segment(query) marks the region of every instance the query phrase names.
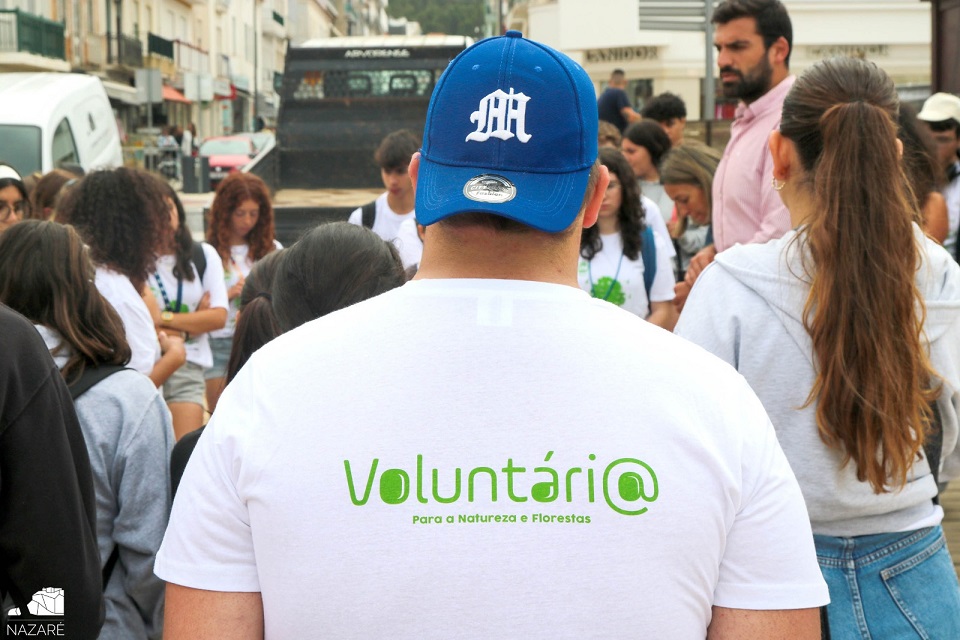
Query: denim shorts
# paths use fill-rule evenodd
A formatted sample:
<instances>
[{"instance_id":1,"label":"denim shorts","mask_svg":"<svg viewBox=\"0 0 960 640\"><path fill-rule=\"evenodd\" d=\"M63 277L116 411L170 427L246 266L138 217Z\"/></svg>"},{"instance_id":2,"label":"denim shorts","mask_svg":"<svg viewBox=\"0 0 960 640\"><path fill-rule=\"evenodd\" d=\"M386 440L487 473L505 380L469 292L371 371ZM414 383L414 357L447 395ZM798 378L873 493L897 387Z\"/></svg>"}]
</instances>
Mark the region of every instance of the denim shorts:
<instances>
[{"instance_id":1,"label":"denim shorts","mask_svg":"<svg viewBox=\"0 0 960 640\"><path fill-rule=\"evenodd\" d=\"M913 531L852 537L848 538L814 535L819 565L828 586L831 602L827 608L831 640L880 640L906 638L937 639L960 638L960 587L941 527L937 526Z\"/></svg>"},{"instance_id":2,"label":"denim shorts","mask_svg":"<svg viewBox=\"0 0 960 640\"><path fill-rule=\"evenodd\" d=\"M167 380L163 385L162 389L164 400L169 403L176 402L192 403L203 405L204 401L205 387L203 375L203 368L189 361L180 366Z\"/></svg>"},{"instance_id":3,"label":"denim shorts","mask_svg":"<svg viewBox=\"0 0 960 640\"><path fill-rule=\"evenodd\" d=\"M233 340L232 337L226 338L220 338L210 337L209 342L213 356L214 361L213 366L204 370L204 379L207 380L221 378L225 377Z\"/></svg>"}]
</instances>

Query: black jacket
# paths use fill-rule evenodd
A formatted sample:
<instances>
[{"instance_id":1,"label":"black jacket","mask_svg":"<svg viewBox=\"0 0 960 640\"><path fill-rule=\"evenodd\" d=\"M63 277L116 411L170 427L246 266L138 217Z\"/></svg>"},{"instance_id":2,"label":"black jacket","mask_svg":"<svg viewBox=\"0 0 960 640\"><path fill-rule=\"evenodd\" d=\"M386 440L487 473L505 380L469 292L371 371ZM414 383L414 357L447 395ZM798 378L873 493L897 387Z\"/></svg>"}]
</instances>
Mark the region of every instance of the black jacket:
<instances>
[{"instance_id":1,"label":"black jacket","mask_svg":"<svg viewBox=\"0 0 960 640\"><path fill-rule=\"evenodd\" d=\"M5 620L6 610L0 614L4 635L9 624L61 623L65 638L96 639L104 619L100 560L97 546L95 501L91 469L82 434L69 392L43 341L30 322L4 305L0 305L0 588L21 610L21 616ZM24 609L35 593L45 588L63 589L63 616L39 617Z\"/></svg>"}]
</instances>

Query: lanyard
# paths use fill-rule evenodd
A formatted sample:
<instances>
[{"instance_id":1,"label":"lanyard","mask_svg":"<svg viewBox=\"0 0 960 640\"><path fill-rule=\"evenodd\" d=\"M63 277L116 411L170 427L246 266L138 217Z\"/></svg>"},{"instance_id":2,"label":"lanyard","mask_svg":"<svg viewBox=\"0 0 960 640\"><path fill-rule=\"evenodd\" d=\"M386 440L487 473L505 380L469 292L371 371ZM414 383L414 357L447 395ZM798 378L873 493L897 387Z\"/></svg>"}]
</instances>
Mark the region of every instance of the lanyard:
<instances>
[{"instance_id":1,"label":"lanyard","mask_svg":"<svg viewBox=\"0 0 960 640\"><path fill-rule=\"evenodd\" d=\"M606 293L602 298L603 300L607 301L614 287L617 283L624 256L623 251L621 253L615 275ZM588 263L588 276L590 284L591 294L593 297L597 297L594 293L594 284L592 276L592 267L591 269L592 259Z\"/></svg>"},{"instance_id":2,"label":"lanyard","mask_svg":"<svg viewBox=\"0 0 960 640\"><path fill-rule=\"evenodd\" d=\"M165 306L166 310L176 313L180 312L182 298L183 282L181 278L177 278L177 289L176 308L172 307L171 303L164 285L158 272L153 273L156 282L160 290Z\"/></svg>"}]
</instances>

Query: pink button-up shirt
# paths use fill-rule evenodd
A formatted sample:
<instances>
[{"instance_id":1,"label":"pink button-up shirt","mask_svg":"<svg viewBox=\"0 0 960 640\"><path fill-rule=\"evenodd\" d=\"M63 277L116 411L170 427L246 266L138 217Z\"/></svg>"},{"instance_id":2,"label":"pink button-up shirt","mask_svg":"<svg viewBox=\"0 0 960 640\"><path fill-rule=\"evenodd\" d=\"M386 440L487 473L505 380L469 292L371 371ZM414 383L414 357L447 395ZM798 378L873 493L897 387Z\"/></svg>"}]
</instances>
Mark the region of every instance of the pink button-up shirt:
<instances>
[{"instance_id":1,"label":"pink button-up shirt","mask_svg":"<svg viewBox=\"0 0 960 640\"><path fill-rule=\"evenodd\" d=\"M719 253L736 244L763 242L780 237L790 229L790 215L771 183L773 168L772 158L768 145L769 134L779 126L783 102L796 78L790 75L752 104L739 104L731 131L731 137L715 174L712 193L712 219L714 246Z\"/></svg>"}]
</instances>

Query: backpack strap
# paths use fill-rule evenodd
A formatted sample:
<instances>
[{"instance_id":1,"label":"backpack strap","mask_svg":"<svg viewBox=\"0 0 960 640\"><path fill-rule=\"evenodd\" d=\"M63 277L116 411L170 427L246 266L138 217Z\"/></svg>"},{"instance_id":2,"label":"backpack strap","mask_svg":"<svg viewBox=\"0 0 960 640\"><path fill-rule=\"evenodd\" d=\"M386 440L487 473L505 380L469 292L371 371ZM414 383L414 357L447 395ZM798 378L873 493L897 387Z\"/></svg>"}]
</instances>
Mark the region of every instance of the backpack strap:
<instances>
[{"instance_id":1,"label":"backpack strap","mask_svg":"<svg viewBox=\"0 0 960 640\"><path fill-rule=\"evenodd\" d=\"M115 566L117 564L119 557L119 546L115 545L111 554L102 570L102 588L105 593L109 581Z\"/></svg>"},{"instance_id":2,"label":"backpack strap","mask_svg":"<svg viewBox=\"0 0 960 640\"><path fill-rule=\"evenodd\" d=\"M120 365L104 365L97 367L86 366L80 379L68 386L72 399L75 401L88 390L109 376L127 368Z\"/></svg>"},{"instance_id":3,"label":"backpack strap","mask_svg":"<svg viewBox=\"0 0 960 640\"><path fill-rule=\"evenodd\" d=\"M934 481L937 486L937 494L933 499L934 504L939 504L939 470L943 440L942 423L942 416L936 401L932 401L930 405L932 412L931 419L929 425L929 430L924 441L924 454L927 459Z\"/></svg>"},{"instance_id":4,"label":"backpack strap","mask_svg":"<svg viewBox=\"0 0 960 640\"><path fill-rule=\"evenodd\" d=\"M361 216L362 225L368 229L372 229L376 215L376 200L375 200L361 206L362 218Z\"/></svg>"},{"instance_id":5,"label":"backpack strap","mask_svg":"<svg viewBox=\"0 0 960 640\"><path fill-rule=\"evenodd\" d=\"M200 280L202 283L206 267L206 257L201 244L193 240L191 248L191 259L195 266Z\"/></svg>"},{"instance_id":6,"label":"backpack strap","mask_svg":"<svg viewBox=\"0 0 960 640\"><path fill-rule=\"evenodd\" d=\"M657 258L655 240L651 226L645 226L642 235L641 257L644 269L644 285L648 301L649 303L651 289L656 275L657 265Z\"/></svg>"}]
</instances>

